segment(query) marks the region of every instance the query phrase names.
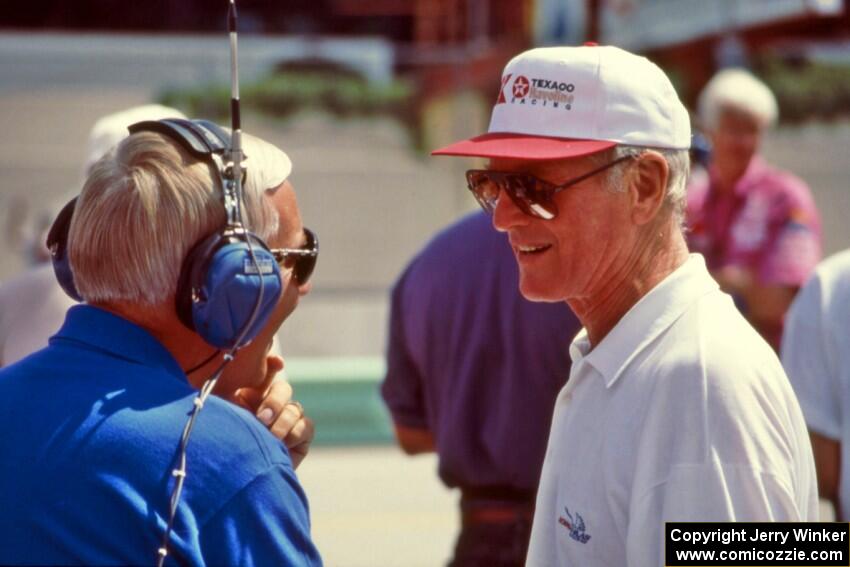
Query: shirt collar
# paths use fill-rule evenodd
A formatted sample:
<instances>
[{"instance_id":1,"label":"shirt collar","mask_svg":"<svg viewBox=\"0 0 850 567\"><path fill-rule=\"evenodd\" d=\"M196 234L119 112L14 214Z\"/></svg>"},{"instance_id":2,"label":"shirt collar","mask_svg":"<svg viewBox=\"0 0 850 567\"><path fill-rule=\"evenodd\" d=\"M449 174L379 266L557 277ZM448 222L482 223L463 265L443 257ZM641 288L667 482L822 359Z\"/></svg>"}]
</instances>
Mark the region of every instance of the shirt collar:
<instances>
[{"instance_id":1,"label":"shirt collar","mask_svg":"<svg viewBox=\"0 0 850 567\"><path fill-rule=\"evenodd\" d=\"M187 382L186 375L172 355L156 338L143 328L128 320L103 309L89 305L82 304L73 306L67 312L65 322L50 342L66 340L87 345L97 350L108 352L112 356L162 370L177 377L183 382Z\"/></svg>"},{"instance_id":2,"label":"shirt collar","mask_svg":"<svg viewBox=\"0 0 850 567\"><path fill-rule=\"evenodd\" d=\"M603 376L607 388L611 387L634 357L670 326L699 298L720 288L706 270L704 258L698 254L691 254L686 262L658 284L635 304L592 351L586 329L582 329L573 342L570 351L574 364L583 358Z\"/></svg>"}]
</instances>

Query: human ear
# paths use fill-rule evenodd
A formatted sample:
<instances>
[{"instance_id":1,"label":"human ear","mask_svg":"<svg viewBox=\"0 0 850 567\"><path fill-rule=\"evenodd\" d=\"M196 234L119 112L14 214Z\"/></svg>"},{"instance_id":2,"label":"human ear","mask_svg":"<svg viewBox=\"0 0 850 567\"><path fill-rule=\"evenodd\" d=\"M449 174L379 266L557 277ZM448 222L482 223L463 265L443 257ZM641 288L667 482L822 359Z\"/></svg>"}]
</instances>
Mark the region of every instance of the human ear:
<instances>
[{"instance_id":1,"label":"human ear","mask_svg":"<svg viewBox=\"0 0 850 567\"><path fill-rule=\"evenodd\" d=\"M656 151L647 151L640 155L629 170L628 181L628 190L632 207L631 216L633 222L637 225L646 225L656 218L658 211L662 208L669 174L669 167L664 157Z\"/></svg>"}]
</instances>

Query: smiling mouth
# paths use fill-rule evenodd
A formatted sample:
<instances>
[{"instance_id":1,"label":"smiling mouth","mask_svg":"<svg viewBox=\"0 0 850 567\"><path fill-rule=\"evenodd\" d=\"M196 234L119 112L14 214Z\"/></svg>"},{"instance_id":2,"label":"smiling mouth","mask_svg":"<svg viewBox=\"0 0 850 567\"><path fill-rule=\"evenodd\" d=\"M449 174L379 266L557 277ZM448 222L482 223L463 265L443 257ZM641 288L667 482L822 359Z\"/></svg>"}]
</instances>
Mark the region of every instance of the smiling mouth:
<instances>
[{"instance_id":1,"label":"smiling mouth","mask_svg":"<svg viewBox=\"0 0 850 567\"><path fill-rule=\"evenodd\" d=\"M539 254L551 248L551 245L544 245L540 246L517 246L516 250L519 255L530 255Z\"/></svg>"}]
</instances>

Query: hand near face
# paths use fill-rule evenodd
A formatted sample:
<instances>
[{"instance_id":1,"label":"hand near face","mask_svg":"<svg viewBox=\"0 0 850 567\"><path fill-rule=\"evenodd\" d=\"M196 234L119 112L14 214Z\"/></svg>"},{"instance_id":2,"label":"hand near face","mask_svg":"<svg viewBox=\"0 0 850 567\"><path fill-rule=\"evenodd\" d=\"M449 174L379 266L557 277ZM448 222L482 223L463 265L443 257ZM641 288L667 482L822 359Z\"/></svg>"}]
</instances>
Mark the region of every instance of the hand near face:
<instances>
[{"instance_id":1,"label":"hand near face","mask_svg":"<svg viewBox=\"0 0 850 567\"><path fill-rule=\"evenodd\" d=\"M284 366L283 358L270 354L267 358L267 372L262 388L247 387L236 390L230 400L251 412L267 427L274 436L283 441L289 450L294 468L298 467L307 454L315 433L313 421L306 417L300 404L292 399L293 388L287 381L280 379L275 380L275 376Z\"/></svg>"}]
</instances>

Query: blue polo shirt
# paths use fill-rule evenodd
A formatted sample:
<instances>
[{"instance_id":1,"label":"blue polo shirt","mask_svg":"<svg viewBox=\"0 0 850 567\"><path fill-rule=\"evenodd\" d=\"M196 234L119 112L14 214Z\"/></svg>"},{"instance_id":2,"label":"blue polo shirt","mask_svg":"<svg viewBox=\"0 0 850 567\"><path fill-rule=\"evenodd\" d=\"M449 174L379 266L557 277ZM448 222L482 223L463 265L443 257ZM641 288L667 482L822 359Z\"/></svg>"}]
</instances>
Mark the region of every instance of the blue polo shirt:
<instances>
[{"instance_id":1,"label":"blue polo shirt","mask_svg":"<svg viewBox=\"0 0 850 567\"><path fill-rule=\"evenodd\" d=\"M50 339L49 346L0 372L0 564L154 564L167 519L172 476L181 434L197 392L169 352L149 332L122 318L90 305L72 306L59 333ZM187 476L170 544L170 564L215 565L322 565L311 539L307 501L295 475L287 449L249 413L221 399L210 396L196 422L187 451Z\"/></svg>"}]
</instances>

